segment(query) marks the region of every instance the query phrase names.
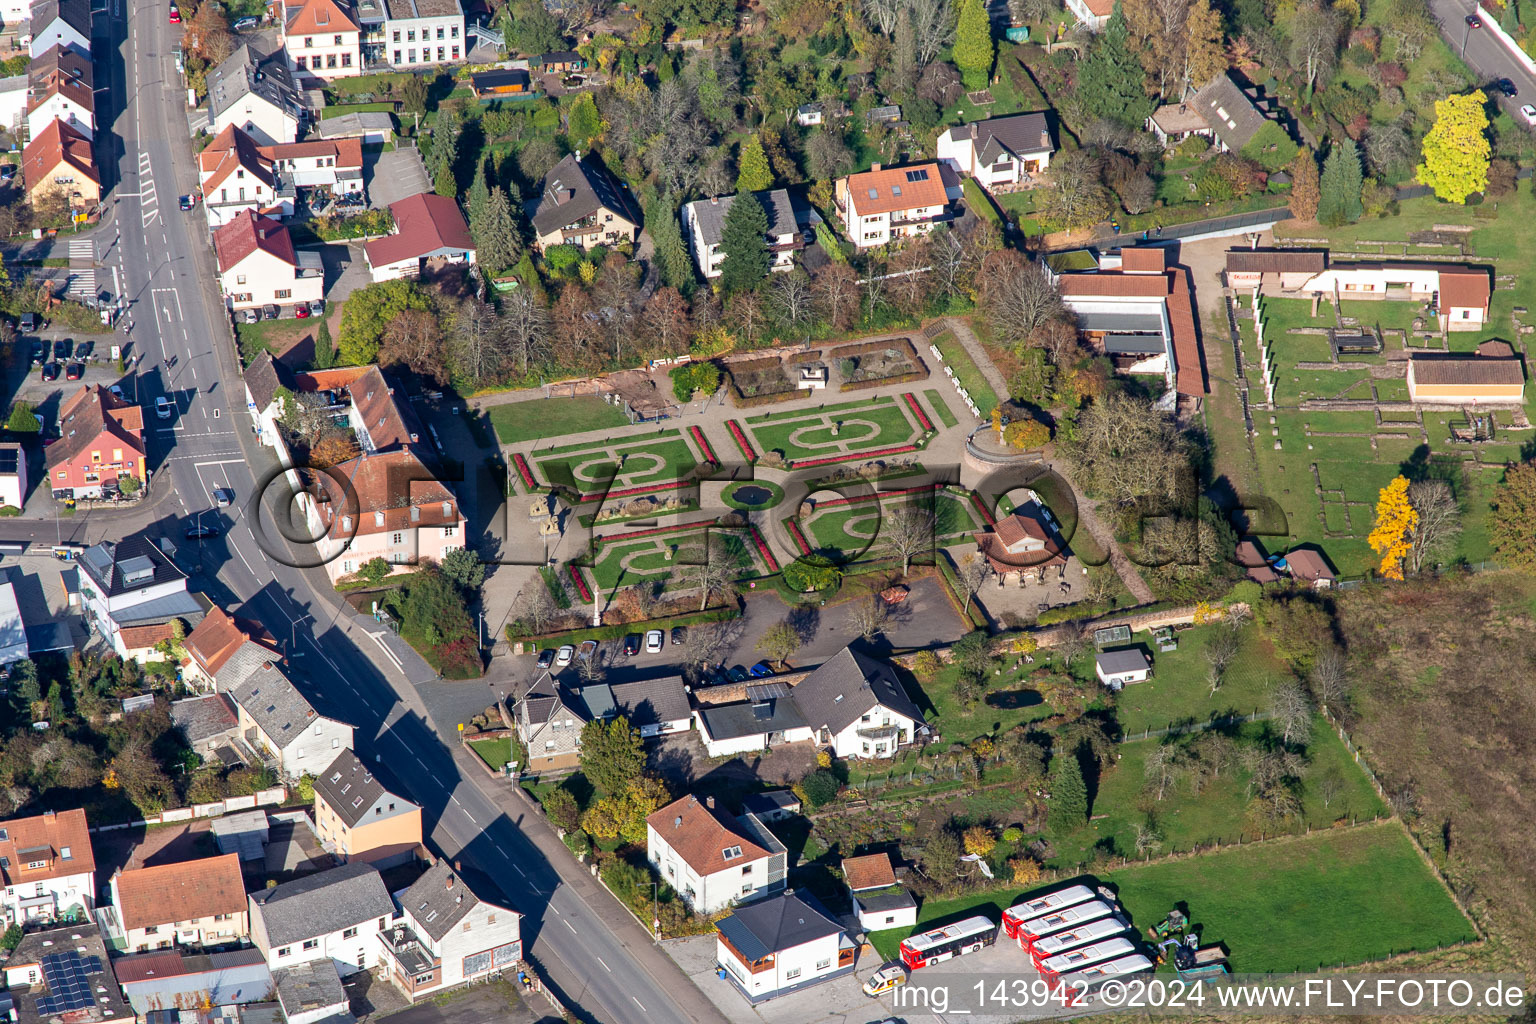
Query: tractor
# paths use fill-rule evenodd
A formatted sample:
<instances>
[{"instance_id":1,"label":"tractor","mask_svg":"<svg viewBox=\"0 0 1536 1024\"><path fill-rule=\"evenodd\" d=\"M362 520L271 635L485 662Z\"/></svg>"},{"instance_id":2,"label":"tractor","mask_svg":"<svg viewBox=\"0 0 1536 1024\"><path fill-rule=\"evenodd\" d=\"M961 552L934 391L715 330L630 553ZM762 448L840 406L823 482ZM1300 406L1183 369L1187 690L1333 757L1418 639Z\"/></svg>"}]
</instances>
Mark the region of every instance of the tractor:
<instances>
[{"instance_id":1,"label":"tractor","mask_svg":"<svg viewBox=\"0 0 1536 1024\"><path fill-rule=\"evenodd\" d=\"M1182 934L1188 923L1186 916L1176 908L1171 910L1162 922L1148 928L1148 935L1155 946L1172 936Z\"/></svg>"}]
</instances>

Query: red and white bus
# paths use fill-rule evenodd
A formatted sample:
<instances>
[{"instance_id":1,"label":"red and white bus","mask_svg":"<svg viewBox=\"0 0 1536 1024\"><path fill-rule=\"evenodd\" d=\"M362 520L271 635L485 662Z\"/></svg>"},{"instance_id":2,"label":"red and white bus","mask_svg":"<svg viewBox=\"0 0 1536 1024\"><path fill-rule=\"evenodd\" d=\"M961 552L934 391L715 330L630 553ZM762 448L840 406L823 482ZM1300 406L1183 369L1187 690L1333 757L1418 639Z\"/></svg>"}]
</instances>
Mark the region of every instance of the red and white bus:
<instances>
[{"instance_id":1,"label":"red and white bus","mask_svg":"<svg viewBox=\"0 0 1536 1024\"><path fill-rule=\"evenodd\" d=\"M1046 960L1082 946L1121 935L1129 930L1129 923L1117 914L1038 939L1028 951L1037 971Z\"/></svg>"},{"instance_id":2,"label":"red and white bus","mask_svg":"<svg viewBox=\"0 0 1536 1024\"><path fill-rule=\"evenodd\" d=\"M1032 949L1035 943L1041 939L1112 915L1117 912L1117 906L1105 901L1095 900L1049 913L1041 917L1019 923L1018 929L1018 944L1025 949Z\"/></svg>"},{"instance_id":3,"label":"red and white bus","mask_svg":"<svg viewBox=\"0 0 1536 1024\"><path fill-rule=\"evenodd\" d=\"M1079 947L1046 959L1038 967L1041 976L1052 989L1062 975L1079 973L1094 965L1112 961L1137 952L1137 946L1132 939L1122 936Z\"/></svg>"},{"instance_id":4,"label":"red and white bus","mask_svg":"<svg viewBox=\"0 0 1536 1024\"><path fill-rule=\"evenodd\" d=\"M1025 900L1005 910L1002 919L1003 932L1010 938L1018 938L1018 926L1023 922L1043 915L1049 912L1089 900L1095 896L1093 890L1084 885L1076 885Z\"/></svg>"},{"instance_id":5,"label":"red and white bus","mask_svg":"<svg viewBox=\"0 0 1536 1024\"><path fill-rule=\"evenodd\" d=\"M1092 992L1109 981L1151 971L1154 965L1145 955L1133 954L1115 960L1098 963L1076 972L1060 976L1056 981L1065 1000L1065 1005L1070 1006L1080 1003L1084 995Z\"/></svg>"},{"instance_id":6,"label":"red and white bus","mask_svg":"<svg viewBox=\"0 0 1536 1024\"><path fill-rule=\"evenodd\" d=\"M903 963L912 970L955 957L978 951L996 940L997 925L985 916L978 916L912 936L900 943L900 956Z\"/></svg>"}]
</instances>

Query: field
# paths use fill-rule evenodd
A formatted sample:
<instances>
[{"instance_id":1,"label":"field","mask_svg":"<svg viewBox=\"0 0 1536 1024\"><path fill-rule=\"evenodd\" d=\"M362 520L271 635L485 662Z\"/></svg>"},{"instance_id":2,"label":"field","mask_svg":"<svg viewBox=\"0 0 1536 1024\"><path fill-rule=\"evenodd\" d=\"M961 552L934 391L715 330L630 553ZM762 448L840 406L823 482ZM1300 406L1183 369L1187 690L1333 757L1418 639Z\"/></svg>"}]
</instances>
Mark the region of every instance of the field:
<instances>
[{"instance_id":1,"label":"field","mask_svg":"<svg viewBox=\"0 0 1536 1024\"><path fill-rule=\"evenodd\" d=\"M1188 629L1176 634L1179 645L1177 652L1157 652L1147 633L1136 634L1134 639L1154 654L1154 674L1150 680L1125 687L1115 698L1116 718L1125 735L1133 735L1186 722L1205 722L1214 716L1251 714L1264 709L1273 684L1288 675L1289 670L1274 658L1252 627L1245 630L1245 641L1239 653L1226 670L1220 689L1213 694L1206 677L1208 663L1202 653L1214 632L1228 628L1219 624ZM1093 680L1093 659L1085 657L1073 665L1075 674L1086 680Z\"/></svg>"},{"instance_id":2,"label":"field","mask_svg":"<svg viewBox=\"0 0 1536 1024\"><path fill-rule=\"evenodd\" d=\"M550 485L571 487L583 493L600 492L610 487L616 491L682 481L697 466L697 458L689 442L676 430L664 430L649 436L632 434L615 441L596 441L546 449L528 456L542 481Z\"/></svg>"},{"instance_id":3,"label":"field","mask_svg":"<svg viewBox=\"0 0 1536 1024\"><path fill-rule=\"evenodd\" d=\"M483 761L490 767L498 771L509 761L513 759L513 743L511 738L469 740L469 748Z\"/></svg>"},{"instance_id":4,"label":"field","mask_svg":"<svg viewBox=\"0 0 1536 1024\"><path fill-rule=\"evenodd\" d=\"M828 460L912 444L921 438L922 431L901 399L890 396L825 406L819 409L769 414L745 419L743 426L759 453L778 452L786 460L793 463L822 459Z\"/></svg>"},{"instance_id":5,"label":"field","mask_svg":"<svg viewBox=\"0 0 1536 1024\"><path fill-rule=\"evenodd\" d=\"M671 577L685 573L687 563L701 559L707 534L718 539L726 563L739 570L738 578L766 574L766 567L761 565L753 541L740 530L708 529L701 523L696 529L686 529L627 539L621 532L612 540L597 544L588 570L601 590L606 593L646 581L666 583Z\"/></svg>"},{"instance_id":6,"label":"field","mask_svg":"<svg viewBox=\"0 0 1536 1024\"><path fill-rule=\"evenodd\" d=\"M841 562L852 562L866 557L897 556L880 537L880 523L899 508L929 507L929 495L910 495L881 500L872 500L829 508L819 507L801 521L802 530L817 552ZM934 516L934 539L938 546L961 542L982 527L967 500L949 492L941 491L932 495L931 505Z\"/></svg>"},{"instance_id":7,"label":"field","mask_svg":"<svg viewBox=\"0 0 1536 1024\"><path fill-rule=\"evenodd\" d=\"M1105 875L1103 881L1116 890L1139 931L1159 921L1175 904L1186 904L1204 942L1225 944L1234 972L1281 972L1381 958L1404 951L1432 949L1476 938L1473 929L1431 873L1397 823L1383 823L1122 869ZM985 912L995 920L1028 890L1003 891L925 903L919 911L920 926ZM872 940L883 956L893 957L904 930L874 933Z\"/></svg>"},{"instance_id":8,"label":"field","mask_svg":"<svg viewBox=\"0 0 1536 1024\"><path fill-rule=\"evenodd\" d=\"M629 420L622 410L594 396L526 401L490 406L488 414L502 445L591 431L628 427Z\"/></svg>"}]
</instances>

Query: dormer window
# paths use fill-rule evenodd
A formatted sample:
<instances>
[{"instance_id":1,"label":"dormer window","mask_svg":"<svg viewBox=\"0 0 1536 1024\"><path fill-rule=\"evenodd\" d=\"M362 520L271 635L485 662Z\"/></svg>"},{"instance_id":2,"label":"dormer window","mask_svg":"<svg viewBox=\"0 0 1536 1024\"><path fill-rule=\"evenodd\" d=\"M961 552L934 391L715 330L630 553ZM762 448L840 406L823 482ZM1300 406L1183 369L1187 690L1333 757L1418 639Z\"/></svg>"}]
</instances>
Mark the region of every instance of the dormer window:
<instances>
[{"instance_id":1,"label":"dormer window","mask_svg":"<svg viewBox=\"0 0 1536 1024\"><path fill-rule=\"evenodd\" d=\"M385 522L385 515L383 511L375 511L375 525L382 527Z\"/></svg>"},{"instance_id":2,"label":"dormer window","mask_svg":"<svg viewBox=\"0 0 1536 1024\"><path fill-rule=\"evenodd\" d=\"M729 848L723 849L722 854L723 859L728 862L738 858L742 856L742 850L740 846L734 846Z\"/></svg>"}]
</instances>

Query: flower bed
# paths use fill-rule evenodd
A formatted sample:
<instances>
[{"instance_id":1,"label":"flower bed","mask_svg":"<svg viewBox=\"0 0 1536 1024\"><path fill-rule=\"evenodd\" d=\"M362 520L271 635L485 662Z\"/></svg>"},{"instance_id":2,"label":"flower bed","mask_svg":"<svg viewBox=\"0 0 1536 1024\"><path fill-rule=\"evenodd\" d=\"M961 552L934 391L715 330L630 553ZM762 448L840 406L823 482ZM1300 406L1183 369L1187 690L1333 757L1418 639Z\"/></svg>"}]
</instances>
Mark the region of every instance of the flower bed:
<instances>
[{"instance_id":1,"label":"flower bed","mask_svg":"<svg viewBox=\"0 0 1536 1024\"><path fill-rule=\"evenodd\" d=\"M525 458L521 453L516 453L513 458L514 465L526 488L531 491L536 485L535 481L530 468Z\"/></svg>"},{"instance_id":2,"label":"flower bed","mask_svg":"<svg viewBox=\"0 0 1536 1024\"><path fill-rule=\"evenodd\" d=\"M738 422L734 420L728 420L727 426L744 457L749 463L755 462L758 456Z\"/></svg>"},{"instance_id":3,"label":"flower bed","mask_svg":"<svg viewBox=\"0 0 1536 1024\"><path fill-rule=\"evenodd\" d=\"M749 524L749 532L770 573L775 573L779 571L779 565L771 552L757 527Z\"/></svg>"},{"instance_id":4,"label":"flower bed","mask_svg":"<svg viewBox=\"0 0 1536 1024\"><path fill-rule=\"evenodd\" d=\"M928 493L933 493L933 485L906 488L844 497L816 502L816 510L839 507L911 494Z\"/></svg>"},{"instance_id":5,"label":"flower bed","mask_svg":"<svg viewBox=\"0 0 1536 1024\"><path fill-rule=\"evenodd\" d=\"M594 547L616 541L628 541L645 537L689 530L706 529L716 524L709 521L676 524L628 533L595 537L592 542Z\"/></svg>"},{"instance_id":6,"label":"flower bed","mask_svg":"<svg viewBox=\"0 0 1536 1024\"><path fill-rule=\"evenodd\" d=\"M924 431L932 432L934 428L931 421L922 410L914 394L910 393L904 393L903 397L911 411L917 419L920 425Z\"/></svg>"},{"instance_id":7,"label":"flower bed","mask_svg":"<svg viewBox=\"0 0 1536 1024\"><path fill-rule=\"evenodd\" d=\"M718 465L719 461L699 427L693 426L689 428L691 435L707 463Z\"/></svg>"},{"instance_id":8,"label":"flower bed","mask_svg":"<svg viewBox=\"0 0 1536 1024\"><path fill-rule=\"evenodd\" d=\"M798 523L798 519L792 517L784 520L784 524L792 539L800 550L800 555L810 555L812 550L805 538Z\"/></svg>"},{"instance_id":9,"label":"flower bed","mask_svg":"<svg viewBox=\"0 0 1536 1024\"><path fill-rule=\"evenodd\" d=\"M875 459L886 456L916 452L921 449L915 443L894 447L808 460L798 460L788 464L790 469L801 469L852 461Z\"/></svg>"},{"instance_id":10,"label":"flower bed","mask_svg":"<svg viewBox=\"0 0 1536 1024\"><path fill-rule=\"evenodd\" d=\"M884 377L851 382L845 382L839 385L839 392L844 393L860 390L891 386L907 383L912 383L927 380L930 375L925 371L913 371L907 373Z\"/></svg>"},{"instance_id":11,"label":"flower bed","mask_svg":"<svg viewBox=\"0 0 1536 1024\"><path fill-rule=\"evenodd\" d=\"M578 567L573 564L568 564L569 573L581 597L584 602L590 602L592 599L591 591Z\"/></svg>"},{"instance_id":12,"label":"flower bed","mask_svg":"<svg viewBox=\"0 0 1536 1024\"><path fill-rule=\"evenodd\" d=\"M971 491L969 495L973 506L988 526L996 528L996 519L986 507L979 494L975 491Z\"/></svg>"},{"instance_id":13,"label":"flower bed","mask_svg":"<svg viewBox=\"0 0 1536 1024\"><path fill-rule=\"evenodd\" d=\"M578 494L575 499L575 503L584 503L606 499L613 499L640 496L663 491L681 489L694 486L694 482L690 480L684 480L611 491L583 493Z\"/></svg>"}]
</instances>

